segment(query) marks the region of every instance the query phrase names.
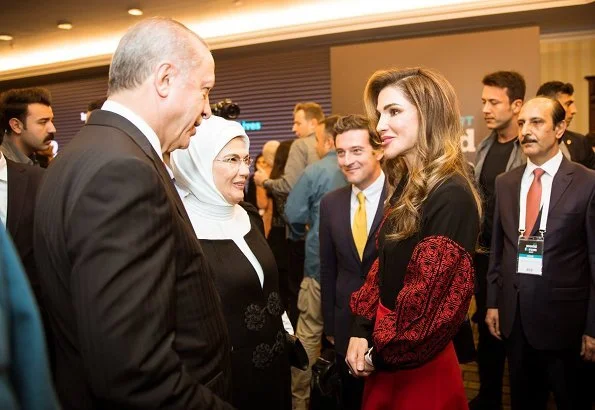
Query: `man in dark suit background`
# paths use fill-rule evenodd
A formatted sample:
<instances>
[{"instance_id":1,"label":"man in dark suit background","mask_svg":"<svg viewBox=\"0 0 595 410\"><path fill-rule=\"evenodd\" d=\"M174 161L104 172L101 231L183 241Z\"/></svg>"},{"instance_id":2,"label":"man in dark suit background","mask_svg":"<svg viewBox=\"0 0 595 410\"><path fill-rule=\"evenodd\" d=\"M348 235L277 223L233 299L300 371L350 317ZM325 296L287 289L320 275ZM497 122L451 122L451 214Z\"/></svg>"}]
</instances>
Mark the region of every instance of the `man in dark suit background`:
<instances>
[{"instance_id":1,"label":"man in dark suit background","mask_svg":"<svg viewBox=\"0 0 595 410\"><path fill-rule=\"evenodd\" d=\"M187 146L202 118L210 115L209 92L214 84L214 60L204 41L180 23L166 18L151 18L138 23L121 39L110 66L107 102L90 117L89 121L49 167L39 191L36 209L34 240L41 281L56 342L56 388L65 409L228 409L230 349L219 299L201 249L172 180L171 172L162 161L163 154Z\"/></svg>"},{"instance_id":2,"label":"man in dark suit background","mask_svg":"<svg viewBox=\"0 0 595 410\"><path fill-rule=\"evenodd\" d=\"M587 409L591 407L584 399L588 389L584 375L585 361L595 361L595 228L595 172L564 158L559 148L560 139L566 128L564 109L557 100L545 97L538 97L526 102L519 116L520 140L523 151L529 160L526 164L498 177L496 181L496 204L488 281L488 310L486 321L493 336L504 339L509 362L512 409L545 409L549 386L552 390L559 409ZM530 271L518 263L520 236L539 236L543 232L542 268L530 273L516 273Z\"/></svg>"},{"instance_id":3,"label":"man in dark suit background","mask_svg":"<svg viewBox=\"0 0 595 410\"><path fill-rule=\"evenodd\" d=\"M566 112L565 120L567 128L561 139L562 143L560 146L561 151L567 159L580 163L588 168L595 169L595 152L591 149L591 145L585 136L569 130L568 128L577 112L575 101L573 96L574 88L572 84L559 81L553 81L542 84L539 88L536 95L549 97L558 100Z\"/></svg>"},{"instance_id":4,"label":"man in dark suit background","mask_svg":"<svg viewBox=\"0 0 595 410\"><path fill-rule=\"evenodd\" d=\"M51 341L46 312L41 303L41 293L34 254L33 239L33 229L34 211L36 196L43 174L43 168L11 161L0 150L0 220L12 238L16 249L32 288L38 306L39 306L47 338L48 348L50 348ZM8 125L10 118L1 117L4 110L0 109L0 145L3 141L4 127ZM53 351L49 350L50 356Z\"/></svg>"},{"instance_id":5,"label":"man in dark suit background","mask_svg":"<svg viewBox=\"0 0 595 410\"><path fill-rule=\"evenodd\" d=\"M385 188L385 177L380 164L383 154L379 140L370 133L368 119L359 115L349 115L338 120L335 126L335 143L339 165L350 185L331 192L324 196L321 202L320 221L320 249L322 306L325 335L334 346L337 354L336 362L339 367L341 379L341 400L343 409L360 409L364 382L349 375L345 360L350 335L351 315L349 304L351 294L363 285L366 275L377 255L375 237L383 215L383 206L386 195ZM358 197L363 192L365 227L365 236L361 241L354 236L354 221L360 207Z\"/></svg>"},{"instance_id":6,"label":"man in dark suit background","mask_svg":"<svg viewBox=\"0 0 595 410\"><path fill-rule=\"evenodd\" d=\"M36 194L43 175L43 169L30 165L14 162L8 159L0 151L0 184L5 184L6 190L0 189L0 215L3 215L2 222L11 236L37 299L39 297L39 285L37 271L35 263L33 244L33 223ZM3 138L0 134L0 144Z\"/></svg>"}]
</instances>

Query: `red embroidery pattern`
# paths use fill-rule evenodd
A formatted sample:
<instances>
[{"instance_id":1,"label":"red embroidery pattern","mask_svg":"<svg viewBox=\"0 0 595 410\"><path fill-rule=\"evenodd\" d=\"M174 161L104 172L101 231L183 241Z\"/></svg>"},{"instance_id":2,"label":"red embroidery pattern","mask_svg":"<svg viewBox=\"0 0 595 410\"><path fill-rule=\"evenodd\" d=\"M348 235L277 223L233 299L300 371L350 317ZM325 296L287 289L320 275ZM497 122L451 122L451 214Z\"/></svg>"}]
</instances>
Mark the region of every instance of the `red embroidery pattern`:
<instances>
[{"instance_id":1,"label":"red embroidery pattern","mask_svg":"<svg viewBox=\"0 0 595 410\"><path fill-rule=\"evenodd\" d=\"M419 242L413 252L404 280L404 286L397 296L395 310L381 317L377 317L373 334L374 344L378 352L386 363L410 367L422 364L428 361L445 348L457 332L467 313L473 292L474 270L470 254L456 242L444 236L430 236Z\"/></svg>"},{"instance_id":2,"label":"red embroidery pattern","mask_svg":"<svg viewBox=\"0 0 595 410\"><path fill-rule=\"evenodd\" d=\"M362 287L351 295L350 302L350 308L354 315L363 317L369 320L372 320L376 314L380 295L377 278L379 263L378 257L376 258L368 273L365 281Z\"/></svg>"}]
</instances>

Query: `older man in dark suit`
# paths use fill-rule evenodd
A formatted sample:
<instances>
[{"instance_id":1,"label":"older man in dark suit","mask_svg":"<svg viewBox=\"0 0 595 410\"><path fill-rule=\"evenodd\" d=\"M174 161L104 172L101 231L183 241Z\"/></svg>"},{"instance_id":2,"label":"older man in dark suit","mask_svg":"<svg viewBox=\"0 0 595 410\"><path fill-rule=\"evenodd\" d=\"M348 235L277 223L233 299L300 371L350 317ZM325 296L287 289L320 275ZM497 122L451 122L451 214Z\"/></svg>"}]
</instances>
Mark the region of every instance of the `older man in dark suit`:
<instances>
[{"instance_id":1,"label":"older man in dark suit","mask_svg":"<svg viewBox=\"0 0 595 410\"><path fill-rule=\"evenodd\" d=\"M40 276L56 341L56 384L64 409L228 409L230 350L220 302L203 254L162 155L187 146L202 118L210 115L209 92L214 84L214 64L212 56L203 40L180 23L165 18L151 18L139 23L126 33L119 43L110 67L107 101L49 167L39 192L35 220L35 247Z\"/></svg>"},{"instance_id":2,"label":"older man in dark suit","mask_svg":"<svg viewBox=\"0 0 595 410\"><path fill-rule=\"evenodd\" d=\"M321 293L325 335L335 346L341 378L341 403L343 409L360 409L363 391L363 380L357 379L350 375L344 361L350 336L351 320L349 302L351 294L363 285L366 275L377 255L375 237L383 215L383 204L386 196L385 185L385 176L381 169L380 162L383 155L379 140L370 134L368 119L357 114L339 118L335 127L335 143L339 165L350 185L331 192L324 196L321 202L320 225Z\"/></svg>"},{"instance_id":3,"label":"older man in dark suit","mask_svg":"<svg viewBox=\"0 0 595 410\"><path fill-rule=\"evenodd\" d=\"M498 177L496 181L496 204L488 281L488 313L486 319L492 335L505 340L510 370L512 409L545 409L548 387L553 391L559 409L572 409L591 408L585 399L584 360L595 362L595 172L564 158L559 148L560 139L566 128L564 109L558 101L547 97L538 97L526 102L519 116L520 140L523 151L528 159L527 164Z\"/></svg>"}]
</instances>

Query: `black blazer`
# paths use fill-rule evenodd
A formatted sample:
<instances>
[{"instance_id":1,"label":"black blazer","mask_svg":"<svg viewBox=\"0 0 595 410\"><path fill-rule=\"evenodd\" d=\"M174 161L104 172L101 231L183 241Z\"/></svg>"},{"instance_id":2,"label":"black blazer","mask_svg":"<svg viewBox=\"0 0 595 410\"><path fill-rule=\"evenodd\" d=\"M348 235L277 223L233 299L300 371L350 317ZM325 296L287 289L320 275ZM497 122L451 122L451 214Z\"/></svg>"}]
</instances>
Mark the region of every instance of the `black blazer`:
<instances>
[{"instance_id":1,"label":"black blazer","mask_svg":"<svg viewBox=\"0 0 595 410\"><path fill-rule=\"evenodd\" d=\"M500 330L505 337L509 337L512 329L518 302L525 335L528 341L534 348L552 350L578 348L583 333L595 338L595 172L564 158L553 181L545 238L542 276L517 274L516 270L521 179L526 166L519 167L496 178L496 203L488 280L488 308L499 308ZM536 223L534 234L538 231L540 223Z\"/></svg>"},{"instance_id":2,"label":"black blazer","mask_svg":"<svg viewBox=\"0 0 595 410\"><path fill-rule=\"evenodd\" d=\"M562 141L567 147L572 161L577 162L591 169L595 169L595 153L592 149L591 145L585 136L568 130L566 130L562 137Z\"/></svg>"},{"instance_id":3,"label":"black blazer","mask_svg":"<svg viewBox=\"0 0 595 410\"><path fill-rule=\"evenodd\" d=\"M345 355L348 347L352 318L349 302L352 293L361 287L371 266L378 255L376 244L376 234L383 217L383 205L386 198L386 184L383 190L363 254L363 261L360 260L353 238L350 219L350 211L352 184L327 193L322 199L320 206L320 245L321 295L325 335L335 336L335 348L338 353Z\"/></svg>"},{"instance_id":4,"label":"black blazer","mask_svg":"<svg viewBox=\"0 0 595 410\"><path fill-rule=\"evenodd\" d=\"M12 238L38 302L40 293L38 275L34 257L33 236L33 224L35 203L37 191L44 173L42 168L30 165L17 163L6 158L7 168L8 190L6 228Z\"/></svg>"},{"instance_id":5,"label":"black blazer","mask_svg":"<svg viewBox=\"0 0 595 410\"><path fill-rule=\"evenodd\" d=\"M56 388L65 409L231 409L221 398L228 399L230 394L230 357L228 337L219 298L202 251L178 194L165 167L145 136L129 121L114 113L98 110L47 170L38 194L35 219L34 239L41 283L56 344Z\"/></svg>"}]
</instances>

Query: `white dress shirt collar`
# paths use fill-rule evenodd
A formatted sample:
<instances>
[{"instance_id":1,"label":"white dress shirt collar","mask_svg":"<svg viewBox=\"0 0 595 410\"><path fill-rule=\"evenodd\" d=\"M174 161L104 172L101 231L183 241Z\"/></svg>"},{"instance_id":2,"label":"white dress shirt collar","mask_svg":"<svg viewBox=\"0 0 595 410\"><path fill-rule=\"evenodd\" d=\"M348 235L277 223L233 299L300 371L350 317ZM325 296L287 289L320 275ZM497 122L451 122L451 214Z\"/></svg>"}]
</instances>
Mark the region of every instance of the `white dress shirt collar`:
<instances>
[{"instance_id":1,"label":"white dress shirt collar","mask_svg":"<svg viewBox=\"0 0 595 410\"><path fill-rule=\"evenodd\" d=\"M367 232L370 232L374 219L377 212L380 199L385 183L385 174L381 171L379 177L369 186L363 190L365 198L365 202L367 225ZM361 190L352 185L351 199L350 204L350 226L353 226L353 222L356 210L359 208L359 203L357 196Z\"/></svg>"},{"instance_id":2,"label":"white dress shirt collar","mask_svg":"<svg viewBox=\"0 0 595 410\"><path fill-rule=\"evenodd\" d=\"M8 187L7 170L7 164L6 159L0 151L0 220L2 225L6 226L7 218Z\"/></svg>"},{"instance_id":3,"label":"white dress shirt collar","mask_svg":"<svg viewBox=\"0 0 595 410\"><path fill-rule=\"evenodd\" d=\"M363 191L366 198L380 196L382 191L384 187L385 179L385 175L382 170L380 174L375 181L366 188ZM353 196L357 197L358 193L363 190L359 189L354 185L352 185Z\"/></svg>"},{"instance_id":4,"label":"white dress shirt collar","mask_svg":"<svg viewBox=\"0 0 595 410\"><path fill-rule=\"evenodd\" d=\"M549 213L550 203L553 180L560 166L563 159L563 154L559 151L553 157L540 166L538 166L527 159L527 164L521 180L519 216L519 232L526 229L526 217L527 195L534 178L533 172L536 168L540 168L545 171L541 178L542 192L540 201L541 217L535 222L538 227L545 232Z\"/></svg>"},{"instance_id":5,"label":"white dress shirt collar","mask_svg":"<svg viewBox=\"0 0 595 410\"><path fill-rule=\"evenodd\" d=\"M544 170L546 174L553 178L557 172L560 166L563 159L563 154L560 150L551 158L543 164L539 166L535 164L527 157L527 165L524 173L523 178L527 178L530 174L531 175L536 168L540 168Z\"/></svg>"},{"instance_id":6,"label":"white dress shirt collar","mask_svg":"<svg viewBox=\"0 0 595 410\"><path fill-rule=\"evenodd\" d=\"M141 131L157 154L163 163L163 155L160 141L154 130L138 115L128 108L119 103L108 99L103 105L101 109L115 113L120 115L128 120ZM171 179L175 179L172 171L168 165L164 163L166 169ZM178 192L182 198L184 194L178 188Z\"/></svg>"},{"instance_id":7,"label":"white dress shirt collar","mask_svg":"<svg viewBox=\"0 0 595 410\"><path fill-rule=\"evenodd\" d=\"M149 126L145 120L128 108L121 104L112 100L107 100L103 105L101 109L115 113L127 119L143 133L161 160L163 162L163 157L160 140L154 130Z\"/></svg>"},{"instance_id":8,"label":"white dress shirt collar","mask_svg":"<svg viewBox=\"0 0 595 410\"><path fill-rule=\"evenodd\" d=\"M0 181L8 182L7 181L7 163L6 159L2 153L1 151L0 153Z\"/></svg>"}]
</instances>

